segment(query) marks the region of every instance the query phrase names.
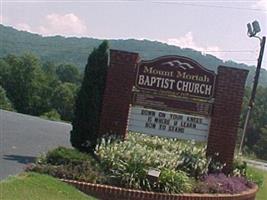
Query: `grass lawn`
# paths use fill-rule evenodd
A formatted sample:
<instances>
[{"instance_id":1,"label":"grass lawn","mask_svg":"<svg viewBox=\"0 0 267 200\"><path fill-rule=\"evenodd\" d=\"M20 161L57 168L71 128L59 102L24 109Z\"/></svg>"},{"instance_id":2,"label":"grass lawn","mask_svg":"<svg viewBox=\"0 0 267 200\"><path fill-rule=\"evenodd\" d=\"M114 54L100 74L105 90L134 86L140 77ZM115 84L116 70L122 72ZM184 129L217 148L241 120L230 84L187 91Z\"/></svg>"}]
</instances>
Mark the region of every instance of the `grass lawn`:
<instances>
[{"instance_id":1,"label":"grass lawn","mask_svg":"<svg viewBox=\"0 0 267 200\"><path fill-rule=\"evenodd\" d=\"M267 171L261 170L254 168L252 169L260 173L264 176L264 181L263 185L259 190L257 194L256 200L266 200L267 198Z\"/></svg>"},{"instance_id":2,"label":"grass lawn","mask_svg":"<svg viewBox=\"0 0 267 200\"><path fill-rule=\"evenodd\" d=\"M23 173L19 175L7 178L7 179L0 182L0 200L92 200L95 198L91 198L79 191L73 187L61 182L56 179L49 176L35 173Z\"/></svg>"}]
</instances>

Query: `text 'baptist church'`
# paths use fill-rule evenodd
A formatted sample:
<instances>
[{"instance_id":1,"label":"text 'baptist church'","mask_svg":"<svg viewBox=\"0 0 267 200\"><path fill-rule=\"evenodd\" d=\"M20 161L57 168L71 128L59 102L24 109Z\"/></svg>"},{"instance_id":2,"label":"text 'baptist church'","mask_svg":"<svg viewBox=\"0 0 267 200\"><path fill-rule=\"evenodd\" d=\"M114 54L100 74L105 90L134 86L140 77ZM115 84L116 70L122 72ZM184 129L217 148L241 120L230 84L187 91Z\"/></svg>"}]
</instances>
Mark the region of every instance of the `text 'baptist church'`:
<instances>
[{"instance_id":1,"label":"text 'baptist church'","mask_svg":"<svg viewBox=\"0 0 267 200\"><path fill-rule=\"evenodd\" d=\"M204 74L193 74L187 71L184 71L172 68L172 70L166 68L166 70L156 68L158 67L144 65L139 67L139 72L137 76L137 82L136 80L137 87L149 89L166 91L175 93L190 94L198 96L207 97L211 97L213 94L214 79L212 80L208 75Z\"/></svg>"}]
</instances>

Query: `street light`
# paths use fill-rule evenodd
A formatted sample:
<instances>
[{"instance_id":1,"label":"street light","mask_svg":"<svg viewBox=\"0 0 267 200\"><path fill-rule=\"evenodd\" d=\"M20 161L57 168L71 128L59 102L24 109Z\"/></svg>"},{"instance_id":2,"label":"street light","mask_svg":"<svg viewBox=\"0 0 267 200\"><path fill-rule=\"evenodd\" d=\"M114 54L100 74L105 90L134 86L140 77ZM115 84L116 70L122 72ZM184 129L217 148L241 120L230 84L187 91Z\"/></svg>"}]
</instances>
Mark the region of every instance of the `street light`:
<instances>
[{"instance_id":1,"label":"street light","mask_svg":"<svg viewBox=\"0 0 267 200\"><path fill-rule=\"evenodd\" d=\"M260 26L258 22L259 21L254 20L256 21L252 22L252 27L250 23L247 24L248 31L247 33L249 37L255 37L260 38L255 35L261 31Z\"/></svg>"},{"instance_id":2,"label":"street light","mask_svg":"<svg viewBox=\"0 0 267 200\"><path fill-rule=\"evenodd\" d=\"M249 22L247 25L248 32L247 33L249 37L254 37L259 39L260 41L260 51L258 59L257 66L255 74L253 86L250 99L249 101L247 114L246 117L243 129L241 141L239 149L239 155L242 155L242 148L246 131L252 109L254 105L254 103L258 81L260 73L261 65L264 52L266 38L264 35L262 38L256 35L261 31L258 21L254 20L256 21L252 22L252 26Z\"/></svg>"}]
</instances>

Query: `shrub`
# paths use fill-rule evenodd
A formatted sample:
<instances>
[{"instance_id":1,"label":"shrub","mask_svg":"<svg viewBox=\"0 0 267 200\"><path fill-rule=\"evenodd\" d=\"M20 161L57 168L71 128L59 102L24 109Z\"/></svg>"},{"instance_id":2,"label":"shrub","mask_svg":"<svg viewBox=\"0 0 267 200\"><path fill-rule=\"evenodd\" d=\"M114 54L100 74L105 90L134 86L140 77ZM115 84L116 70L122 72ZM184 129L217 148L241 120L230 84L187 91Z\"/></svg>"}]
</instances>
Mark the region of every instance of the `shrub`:
<instances>
[{"instance_id":1,"label":"shrub","mask_svg":"<svg viewBox=\"0 0 267 200\"><path fill-rule=\"evenodd\" d=\"M188 146L189 147L185 147L183 151L181 153L182 161L177 167L177 169L184 171L191 176L197 179L201 176L201 175L209 173L208 172L211 159L208 159L206 156L206 149L204 148L200 148Z\"/></svg>"},{"instance_id":2,"label":"shrub","mask_svg":"<svg viewBox=\"0 0 267 200\"><path fill-rule=\"evenodd\" d=\"M222 173L218 174L210 174L203 177L201 181L197 183L194 189L194 192L201 193L228 193L232 194L239 193L248 189L252 187L252 184L243 177L231 176L228 177Z\"/></svg>"},{"instance_id":3,"label":"shrub","mask_svg":"<svg viewBox=\"0 0 267 200\"><path fill-rule=\"evenodd\" d=\"M235 157L234 159L233 166L233 170L232 174L235 176L246 176L247 172L247 163L244 161L243 160L241 157Z\"/></svg>"},{"instance_id":4,"label":"shrub","mask_svg":"<svg viewBox=\"0 0 267 200\"><path fill-rule=\"evenodd\" d=\"M138 161L144 163L146 167L160 169L166 168L175 169L179 163L183 162L185 156L183 152L188 151L193 149L195 144L191 142L186 142L175 139L170 139L162 138L155 136L148 136L143 134L133 133L129 133L126 141L115 141L113 142L109 139L102 139L101 144L96 147L96 153L99 157L103 166L108 169L113 166L116 162L120 160L127 161L136 157L138 158ZM195 151L193 151L192 156L198 156L200 155L195 155L198 151L202 152L204 158L205 152L205 147L200 147Z\"/></svg>"},{"instance_id":5,"label":"shrub","mask_svg":"<svg viewBox=\"0 0 267 200\"><path fill-rule=\"evenodd\" d=\"M82 153L75 149L70 149L63 147L59 147L50 151L45 155L40 156L37 160L37 164L28 166L26 170L31 171L48 174L55 177L62 178L78 180L83 181L87 181L95 183L96 182L100 183L105 182L104 174L97 162L88 154Z\"/></svg>"},{"instance_id":6,"label":"shrub","mask_svg":"<svg viewBox=\"0 0 267 200\"><path fill-rule=\"evenodd\" d=\"M110 175L108 176L112 179L110 179L110 183L120 186L128 188L139 189L150 190L150 184L147 178L147 170L145 164L135 159L131 159L131 160L125 162L121 160L113 166L113 167L110 171Z\"/></svg>"},{"instance_id":7,"label":"shrub","mask_svg":"<svg viewBox=\"0 0 267 200\"><path fill-rule=\"evenodd\" d=\"M79 151L75 149L71 149L64 147L59 147L55 149L48 152L45 157L38 161L44 162L48 164L55 165L65 165L71 163L75 164L79 164L84 162L86 161L95 163L95 162L91 157L91 156L85 153L79 152Z\"/></svg>"},{"instance_id":8,"label":"shrub","mask_svg":"<svg viewBox=\"0 0 267 200\"><path fill-rule=\"evenodd\" d=\"M108 139L103 139L100 145L97 146L96 153L99 157L100 162L102 167L107 173L110 178L111 183L120 186L137 189L150 190L168 192L180 192L189 190L190 187L189 178L186 173L190 175L197 174L206 173L207 171L206 161L204 147L198 147L193 151L195 143L189 142L185 142L174 139L161 138L154 136L155 137L134 133L130 133L125 141L122 142L118 140ZM156 169L162 172L161 181L157 183L151 183L147 178L148 169ZM188 170L186 166L185 158L193 157L198 161ZM187 169L185 172L181 172L177 167L179 162L182 170ZM189 152L190 149L191 154L186 157L185 152ZM166 180L168 176L171 180Z\"/></svg>"},{"instance_id":9,"label":"shrub","mask_svg":"<svg viewBox=\"0 0 267 200\"><path fill-rule=\"evenodd\" d=\"M161 192L173 193L177 193L190 192L192 189L192 182L185 172L172 170L168 169L163 169L161 172L159 179L159 187Z\"/></svg>"},{"instance_id":10,"label":"shrub","mask_svg":"<svg viewBox=\"0 0 267 200\"><path fill-rule=\"evenodd\" d=\"M70 164L62 165L53 165L49 164L43 165L39 164L30 166L25 170L27 171L31 171L50 175L58 178L83 181L94 183L100 183L105 182L105 177L101 171L100 171L96 168L89 162L84 162L80 164L79 165L71 163Z\"/></svg>"}]
</instances>

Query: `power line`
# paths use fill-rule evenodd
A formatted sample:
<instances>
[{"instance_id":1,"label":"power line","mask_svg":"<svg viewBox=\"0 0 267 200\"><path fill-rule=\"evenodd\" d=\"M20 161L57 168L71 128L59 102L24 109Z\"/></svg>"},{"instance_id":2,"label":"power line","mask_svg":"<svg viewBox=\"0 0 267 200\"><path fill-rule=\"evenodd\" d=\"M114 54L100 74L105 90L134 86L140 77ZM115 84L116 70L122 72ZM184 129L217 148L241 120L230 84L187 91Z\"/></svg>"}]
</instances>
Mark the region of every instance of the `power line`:
<instances>
[{"instance_id":1,"label":"power line","mask_svg":"<svg viewBox=\"0 0 267 200\"><path fill-rule=\"evenodd\" d=\"M147 1L143 0L38 0L40 1L32 0L3 0L3 3L144 3ZM191 0L185 1L167 1L159 0L157 1L151 1L152 3L163 4L177 4L186 6L203 7L207 7L223 9L229 9L244 10L262 12L267 12L267 10L265 9L252 8L238 7L227 6L217 5L203 4L199 4L193 3L197 1L189 1ZM233 2L232 0L226 1L221 1L217 0L213 1L198 0L197 2L200 3L204 2L205 3L233 3ZM250 2L252 3L256 1L251 1L239 0L241 1L235 0L234 2L236 3Z\"/></svg>"},{"instance_id":2,"label":"power line","mask_svg":"<svg viewBox=\"0 0 267 200\"><path fill-rule=\"evenodd\" d=\"M256 53L259 51L255 50L206 50L201 52L218 52L233 53Z\"/></svg>"},{"instance_id":3,"label":"power line","mask_svg":"<svg viewBox=\"0 0 267 200\"><path fill-rule=\"evenodd\" d=\"M166 4L178 4L186 6L204 7L218 8L221 9L228 9L245 10L261 12L267 12L267 10L265 9L250 8L240 7L225 6L217 5L200 4L191 3L187 3L176 1L153 1L153 3ZM227 3L227 1L222 1L223 3ZM216 1L214 2L209 2L211 3L215 3ZM206 2L208 1L204 1L202 2Z\"/></svg>"},{"instance_id":4,"label":"power line","mask_svg":"<svg viewBox=\"0 0 267 200\"><path fill-rule=\"evenodd\" d=\"M3 0L3 3L129 3L142 2L142 0L37 0L39 1L33 0Z\"/></svg>"},{"instance_id":5,"label":"power line","mask_svg":"<svg viewBox=\"0 0 267 200\"><path fill-rule=\"evenodd\" d=\"M247 61L245 62L249 61L252 62L253 61L254 62L258 60L256 59L252 60L248 60L244 59L245 60L241 59L242 60L236 59L232 59L235 61L242 62L243 61Z\"/></svg>"}]
</instances>

